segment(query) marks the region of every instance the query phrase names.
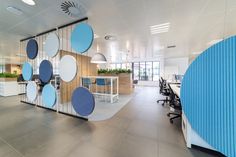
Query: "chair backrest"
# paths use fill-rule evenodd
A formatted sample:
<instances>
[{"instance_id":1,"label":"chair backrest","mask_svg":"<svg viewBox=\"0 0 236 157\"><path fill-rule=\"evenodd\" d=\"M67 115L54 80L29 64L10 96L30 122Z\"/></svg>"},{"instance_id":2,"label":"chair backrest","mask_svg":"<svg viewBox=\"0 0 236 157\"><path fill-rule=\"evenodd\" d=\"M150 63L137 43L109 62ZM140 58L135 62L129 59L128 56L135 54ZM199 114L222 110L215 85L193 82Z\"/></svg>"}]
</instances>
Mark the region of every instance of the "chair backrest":
<instances>
[{"instance_id":1,"label":"chair backrest","mask_svg":"<svg viewBox=\"0 0 236 157\"><path fill-rule=\"evenodd\" d=\"M99 86L103 86L107 84L106 83L105 79L101 78L97 78L96 80L96 84Z\"/></svg>"},{"instance_id":2,"label":"chair backrest","mask_svg":"<svg viewBox=\"0 0 236 157\"><path fill-rule=\"evenodd\" d=\"M84 85L90 85L91 83L91 79L89 78L83 78L82 81Z\"/></svg>"},{"instance_id":3,"label":"chair backrest","mask_svg":"<svg viewBox=\"0 0 236 157\"><path fill-rule=\"evenodd\" d=\"M180 111L182 108L181 103L179 98L173 91L169 83L168 85L170 93L169 98L170 96L170 105L175 108L178 108Z\"/></svg>"}]
</instances>

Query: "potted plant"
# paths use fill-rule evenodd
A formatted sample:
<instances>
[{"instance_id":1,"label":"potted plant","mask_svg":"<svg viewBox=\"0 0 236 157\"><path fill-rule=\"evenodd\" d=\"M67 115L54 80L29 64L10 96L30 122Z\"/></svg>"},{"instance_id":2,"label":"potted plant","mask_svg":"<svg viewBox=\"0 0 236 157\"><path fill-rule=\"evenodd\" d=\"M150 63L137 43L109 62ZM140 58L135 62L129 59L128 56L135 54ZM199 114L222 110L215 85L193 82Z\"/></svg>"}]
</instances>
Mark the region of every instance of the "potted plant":
<instances>
[{"instance_id":1,"label":"potted plant","mask_svg":"<svg viewBox=\"0 0 236 157\"><path fill-rule=\"evenodd\" d=\"M17 81L18 74L17 76L17 74L5 73L0 73L0 81Z\"/></svg>"}]
</instances>

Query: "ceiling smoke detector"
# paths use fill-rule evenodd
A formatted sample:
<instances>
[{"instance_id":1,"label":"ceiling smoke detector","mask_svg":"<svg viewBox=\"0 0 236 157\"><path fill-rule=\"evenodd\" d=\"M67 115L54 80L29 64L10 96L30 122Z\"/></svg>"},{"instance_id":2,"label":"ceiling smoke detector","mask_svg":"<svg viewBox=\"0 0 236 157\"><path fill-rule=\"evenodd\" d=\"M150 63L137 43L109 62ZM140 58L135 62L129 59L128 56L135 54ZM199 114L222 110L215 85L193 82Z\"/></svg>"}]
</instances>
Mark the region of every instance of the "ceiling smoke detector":
<instances>
[{"instance_id":1,"label":"ceiling smoke detector","mask_svg":"<svg viewBox=\"0 0 236 157\"><path fill-rule=\"evenodd\" d=\"M62 3L61 6L62 11L69 15L69 16L74 17L79 17L77 16L81 15L81 6L74 2L68 1L66 1Z\"/></svg>"},{"instance_id":2,"label":"ceiling smoke detector","mask_svg":"<svg viewBox=\"0 0 236 157\"><path fill-rule=\"evenodd\" d=\"M107 35L103 38L106 40L110 40L112 41L116 40L116 37L112 35Z\"/></svg>"}]
</instances>

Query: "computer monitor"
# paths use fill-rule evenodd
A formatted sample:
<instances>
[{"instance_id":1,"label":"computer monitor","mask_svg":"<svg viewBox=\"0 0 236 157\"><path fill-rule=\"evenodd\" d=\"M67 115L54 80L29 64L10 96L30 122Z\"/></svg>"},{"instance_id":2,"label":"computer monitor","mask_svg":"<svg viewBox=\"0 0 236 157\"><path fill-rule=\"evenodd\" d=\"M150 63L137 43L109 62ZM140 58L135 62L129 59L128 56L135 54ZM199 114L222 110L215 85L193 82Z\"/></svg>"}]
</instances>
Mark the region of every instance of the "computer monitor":
<instances>
[{"instance_id":1,"label":"computer monitor","mask_svg":"<svg viewBox=\"0 0 236 157\"><path fill-rule=\"evenodd\" d=\"M176 82L177 81L182 82L183 76L184 75L175 75Z\"/></svg>"}]
</instances>

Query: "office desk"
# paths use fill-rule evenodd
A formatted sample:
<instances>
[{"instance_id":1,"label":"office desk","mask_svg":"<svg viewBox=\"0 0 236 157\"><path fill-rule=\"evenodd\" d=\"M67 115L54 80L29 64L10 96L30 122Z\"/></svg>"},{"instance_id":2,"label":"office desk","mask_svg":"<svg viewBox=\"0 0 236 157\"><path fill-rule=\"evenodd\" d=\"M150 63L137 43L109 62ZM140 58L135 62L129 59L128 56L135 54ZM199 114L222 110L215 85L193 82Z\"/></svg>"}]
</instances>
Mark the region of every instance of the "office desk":
<instances>
[{"instance_id":1,"label":"office desk","mask_svg":"<svg viewBox=\"0 0 236 157\"><path fill-rule=\"evenodd\" d=\"M192 145L196 145L202 147L213 150L216 150L213 148L207 143L192 129L191 125L188 120L183 110L182 112L182 132L183 132L187 147L190 148L191 148ZM181 85L177 83L169 83L171 88L176 95L180 98L180 91Z\"/></svg>"},{"instance_id":2,"label":"office desk","mask_svg":"<svg viewBox=\"0 0 236 157\"><path fill-rule=\"evenodd\" d=\"M174 93L180 98L180 90L181 84L177 83L170 83L170 86Z\"/></svg>"},{"instance_id":3,"label":"office desk","mask_svg":"<svg viewBox=\"0 0 236 157\"><path fill-rule=\"evenodd\" d=\"M110 93L98 93L97 91L92 93L95 95L99 95L108 96L110 97L110 103L112 103L115 101L112 99L116 98L118 101L119 95L119 78L115 76L82 76L81 79L80 84L81 82L81 86L83 86L82 83L83 81L82 80L83 78L96 79L103 79L110 80ZM113 93L114 83L115 81L116 83L115 82L116 87L116 93Z\"/></svg>"}]
</instances>

